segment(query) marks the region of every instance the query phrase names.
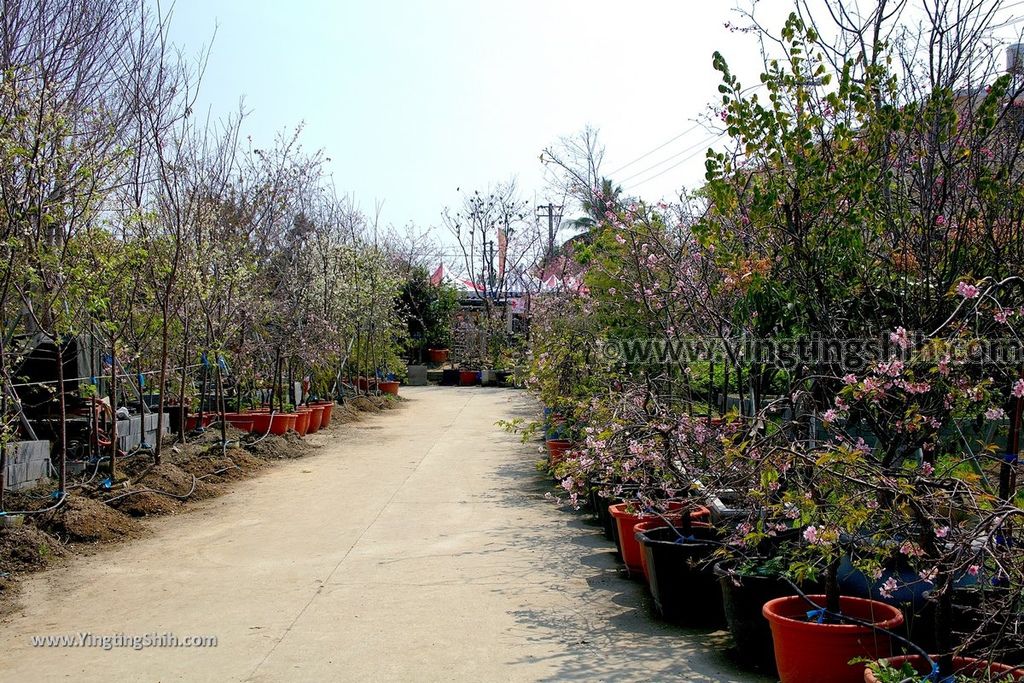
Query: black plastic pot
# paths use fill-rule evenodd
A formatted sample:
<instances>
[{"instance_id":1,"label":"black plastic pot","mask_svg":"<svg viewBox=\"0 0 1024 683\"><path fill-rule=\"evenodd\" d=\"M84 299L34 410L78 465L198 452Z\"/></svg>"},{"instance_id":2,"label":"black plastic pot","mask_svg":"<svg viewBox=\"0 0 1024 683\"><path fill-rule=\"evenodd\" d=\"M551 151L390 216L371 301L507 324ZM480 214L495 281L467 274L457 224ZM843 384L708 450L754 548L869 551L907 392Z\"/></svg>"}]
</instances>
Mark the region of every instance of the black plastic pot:
<instances>
[{"instance_id":1,"label":"black plastic pot","mask_svg":"<svg viewBox=\"0 0 1024 683\"><path fill-rule=\"evenodd\" d=\"M687 539L681 539L678 532L670 528L659 528L637 533L637 540L641 543L647 567L649 585L656 611L663 619L687 626L717 628L724 626L721 595L710 559L719 545L720 532L706 525L694 525Z\"/></svg>"},{"instance_id":2,"label":"black plastic pot","mask_svg":"<svg viewBox=\"0 0 1024 683\"><path fill-rule=\"evenodd\" d=\"M454 369L443 369L440 384L443 386L457 386L459 383L459 371Z\"/></svg>"},{"instance_id":3,"label":"black plastic pot","mask_svg":"<svg viewBox=\"0 0 1024 683\"><path fill-rule=\"evenodd\" d=\"M741 665L772 675L776 673L773 642L769 624L762 614L762 606L772 599L797 594L787 582L776 576L739 575L730 571L730 562L720 562L713 568L719 582L724 616L735 645L735 657ZM809 585L806 592L816 592Z\"/></svg>"}]
</instances>

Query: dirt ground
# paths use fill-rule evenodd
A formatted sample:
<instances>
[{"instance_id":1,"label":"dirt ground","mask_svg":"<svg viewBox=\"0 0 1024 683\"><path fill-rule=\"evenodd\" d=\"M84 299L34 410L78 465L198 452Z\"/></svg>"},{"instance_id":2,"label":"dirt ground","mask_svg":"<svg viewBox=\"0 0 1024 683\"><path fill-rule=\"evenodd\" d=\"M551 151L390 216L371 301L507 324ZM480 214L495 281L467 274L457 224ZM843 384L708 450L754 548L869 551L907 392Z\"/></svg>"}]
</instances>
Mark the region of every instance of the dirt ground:
<instances>
[{"instance_id":1,"label":"dirt ground","mask_svg":"<svg viewBox=\"0 0 1024 683\"><path fill-rule=\"evenodd\" d=\"M18 607L19 579L27 574L52 567L68 557L91 550L93 546L120 542L146 535L146 528L136 520L146 517L179 513L192 502L217 497L228 491L233 484L256 475L278 462L315 455L322 446L346 435L346 425L360 421L364 413L374 414L400 407L403 401L381 397L360 397L345 404L335 404L329 426L303 438L292 432L282 436L270 435L264 438L228 427L228 447L222 446L220 429L215 428L190 438L186 445L169 436L164 444L161 465L155 465L152 456L140 453L120 461L115 484L106 487L107 471L87 471L84 477L70 481L66 501L55 510L24 516L20 525L0 528L0 618ZM6 493L7 510L42 510L52 505L53 482L30 490Z\"/></svg>"}]
</instances>

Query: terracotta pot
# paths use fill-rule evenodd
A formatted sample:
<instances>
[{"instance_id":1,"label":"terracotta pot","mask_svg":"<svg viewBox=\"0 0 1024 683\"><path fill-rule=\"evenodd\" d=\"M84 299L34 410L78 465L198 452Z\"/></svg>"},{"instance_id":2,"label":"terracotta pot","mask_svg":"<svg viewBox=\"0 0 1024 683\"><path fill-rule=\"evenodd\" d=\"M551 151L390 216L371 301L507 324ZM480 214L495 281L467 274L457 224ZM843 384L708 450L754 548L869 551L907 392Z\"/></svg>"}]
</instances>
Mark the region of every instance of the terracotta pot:
<instances>
[{"instance_id":1,"label":"terracotta pot","mask_svg":"<svg viewBox=\"0 0 1024 683\"><path fill-rule=\"evenodd\" d=\"M300 436L304 436L308 433L310 415L311 411L307 409L297 409L294 429Z\"/></svg>"},{"instance_id":2,"label":"terracotta pot","mask_svg":"<svg viewBox=\"0 0 1024 683\"><path fill-rule=\"evenodd\" d=\"M310 409L309 428L307 433L314 433L320 429L323 425L323 418L325 411L325 407L320 404L312 404L307 407Z\"/></svg>"},{"instance_id":3,"label":"terracotta pot","mask_svg":"<svg viewBox=\"0 0 1024 683\"><path fill-rule=\"evenodd\" d=\"M428 362L438 364L446 362L449 356L449 349L428 349L426 353Z\"/></svg>"},{"instance_id":4,"label":"terracotta pot","mask_svg":"<svg viewBox=\"0 0 1024 683\"><path fill-rule=\"evenodd\" d=\"M334 405L334 401L326 401L322 402L319 402L315 405L323 407L321 423L321 428L327 427L330 423Z\"/></svg>"},{"instance_id":5,"label":"terracotta pot","mask_svg":"<svg viewBox=\"0 0 1024 683\"><path fill-rule=\"evenodd\" d=\"M381 392L397 396L399 392L399 381L384 381L377 384L378 388Z\"/></svg>"},{"instance_id":6,"label":"terracotta pot","mask_svg":"<svg viewBox=\"0 0 1024 683\"><path fill-rule=\"evenodd\" d=\"M573 445L571 441L564 439L547 439L546 444L549 456L549 464L553 467L563 460L566 452L570 450Z\"/></svg>"},{"instance_id":7,"label":"terracotta pot","mask_svg":"<svg viewBox=\"0 0 1024 683\"><path fill-rule=\"evenodd\" d=\"M998 680L1013 680L1020 681L1024 680L1024 671L1016 670L1011 666L999 663L990 663L984 660L964 657L953 657L954 674L982 676L980 680L997 679L999 674L1004 674L1003 678ZM904 663L910 663L917 673L925 675L929 674L931 670L926 660L919 655L890 657L885 660L888 664L898 669L902 667ZM865 668L863 679L865 683L879 683L879 680L870 669ZM934 660L938 655L930 655ZM1004 675L1008 673L1010 678Z\"/></svg>"},{"instance_id":8,"label":"terracotta pot","mask_svg":"<svg viewBox=\"0 0 1024 683\"><path fill-rule=\"evenodd\" d=\"M801 596L788 596L769 601L762 609L762 613L769 622L773 638L776 664L781 683L863 683L865 664L849 664L854 658L879 659L892 656L892 642L889 636L871 627L852 624L826 624L808 620L809 604ZM839 609L844 614L892 631L901 626L905 620L899 609L884 603L860 598L841 596ZM810 595L810 599L820 605L825 605L825 595Z\"/></svg>"},{"instance_id":9,"label":"terracotta pot","mask_svg":"<svg viewBox=\"0 0 1024 683\"><path fill-rule=\"evenodd\" d=\"M631 502L609 505L609 512L615 520L620 553L629 575L639 577L644 575L640 557L641 549L635 535L635 525L641 522L660 518L656 514L639 512L627 512L632 506ZM694 521L707 519L710 511L706 508L699 506L691 512L691 517ZM683 503L676 501L668 502L666 511L670 513L683 507Z\"/></svg>"},{"instance_id":10,"label":"terracotta pot","mask_svg":"<svg viewBox=\"0 0 1024 683\"><path fill-rule=\"evenodd\" d=\"M476 371L466 371L464 370L459 372L459 382L461 386L472 386L478 383L479 373Z\"/></svg>"}]
</instances>

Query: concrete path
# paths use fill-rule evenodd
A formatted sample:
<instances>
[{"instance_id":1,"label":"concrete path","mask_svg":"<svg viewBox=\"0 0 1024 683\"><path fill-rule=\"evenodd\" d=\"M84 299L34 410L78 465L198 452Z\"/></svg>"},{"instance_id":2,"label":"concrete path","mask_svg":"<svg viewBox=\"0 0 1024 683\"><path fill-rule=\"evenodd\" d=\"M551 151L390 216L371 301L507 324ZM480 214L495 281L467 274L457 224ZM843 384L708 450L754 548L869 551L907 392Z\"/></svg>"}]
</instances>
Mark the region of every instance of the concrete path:
<instances>
[{"instance_id":1,"label":"concrete path","mask_svg":"<svg viewBox=\"0 0 1024 683\"><path fill-rule=\"evenodd\" d=\"M0 625L0 681L397 681L674 680L697 682L760 680L736 672L715 647L725 635L684 632L650 618L643 586L621 578L607 542L584 515L567 512L545 497L551 486L533 467L539 452L494 427L495 420L528 412L530 402L521 392L475 388L402 388L408 406L351 426L337 441L310 458L287 462L186 514L152 521L153 536L84 558L26 581L25 610ZM30 636L88 633L144 635L151 632L217 636L216 648L42 648L31 646Z\"/></svg>"}]
</instances>

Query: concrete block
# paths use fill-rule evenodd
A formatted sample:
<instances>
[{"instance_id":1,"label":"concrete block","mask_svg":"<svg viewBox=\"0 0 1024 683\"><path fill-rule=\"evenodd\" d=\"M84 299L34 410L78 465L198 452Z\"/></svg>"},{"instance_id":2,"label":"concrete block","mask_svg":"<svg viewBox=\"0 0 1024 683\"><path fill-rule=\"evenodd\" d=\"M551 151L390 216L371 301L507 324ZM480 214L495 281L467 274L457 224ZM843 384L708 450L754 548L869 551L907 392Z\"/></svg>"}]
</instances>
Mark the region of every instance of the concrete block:
<instances>
[{"instance_id":1,"label":"concrete block","mask_svg":"<svg viewBox=\"0 0 1024 683\"><path fill-rule=\"evenodd\" d=\"M39 480L47 477L48 473L48 463L45 461L40 461L36 460L26 464L26 478L29 480Z\"/></svg>"},{"instance_id":2,"label":"concrete block","mask_svg":"<svg viewBox=\"0 0 1024 683\"><path fill-rule=\"evenodd\" d=\"M10 489L17 490L26 487L29 481L28 476L28 465L25 463L16 463L8 466L8 485Z\"/></svg>"}]
</instances>

